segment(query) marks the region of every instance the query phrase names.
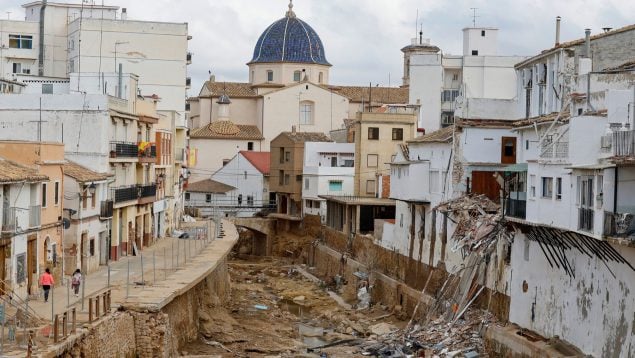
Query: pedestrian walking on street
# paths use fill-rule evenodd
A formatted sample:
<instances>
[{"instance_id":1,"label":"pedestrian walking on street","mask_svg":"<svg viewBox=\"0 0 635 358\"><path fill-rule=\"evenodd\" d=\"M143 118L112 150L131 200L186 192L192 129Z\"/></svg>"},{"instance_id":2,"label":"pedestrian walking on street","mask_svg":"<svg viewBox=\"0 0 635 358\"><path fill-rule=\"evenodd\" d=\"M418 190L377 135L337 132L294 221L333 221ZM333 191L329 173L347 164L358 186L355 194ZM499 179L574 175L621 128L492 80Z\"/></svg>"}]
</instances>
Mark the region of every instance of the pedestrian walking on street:
<instances>
[{"instance_id":1,"label":"pedestrian walking on street","mask_svg":"<svg viewBox=\"0 0 635 358\"><path fill-rule=\"evenodd\" d=\"M46 268L45 272L42 275L40 279L40 285L42 286L44 293L45 302L49 301L48 300L49 292L51 288L54 284L54 279L50 272L50 268Z\"/></svg>"},{"instance_id":2,"label":"pedestrian walking on street","mask_svg":"<svg viewBox=\"0 0 635 358\"><path fill-rule=\"evenodd\" d=\"M71 281L71 285L74 291L75 296L78 297L79 295L79 290L82 279L82 275L80 269L76 269L72 277Z\"/></svg>"}]
</instances>

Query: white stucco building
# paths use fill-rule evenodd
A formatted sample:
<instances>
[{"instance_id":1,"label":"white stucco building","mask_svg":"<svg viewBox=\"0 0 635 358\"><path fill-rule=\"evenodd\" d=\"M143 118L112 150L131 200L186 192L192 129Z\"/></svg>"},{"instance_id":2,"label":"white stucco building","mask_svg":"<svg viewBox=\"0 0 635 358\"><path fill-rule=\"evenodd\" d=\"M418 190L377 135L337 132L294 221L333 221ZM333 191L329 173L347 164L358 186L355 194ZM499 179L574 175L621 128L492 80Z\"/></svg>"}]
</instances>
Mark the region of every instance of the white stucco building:
<instances>
[{"instance_id":1,"label":"white stucco building","mask_svg":"<svg viewBox=\"0 0 635 358\"><path fill-rule=\"evenodd\" d=\"M310 142L305 142L302 181L302 199L303 215L319 215L322 222L326 222L326 200L320 197L322 195L349 196L354 194L354 174L355 147L354 143Z\"/></svg>"}]
</instances>

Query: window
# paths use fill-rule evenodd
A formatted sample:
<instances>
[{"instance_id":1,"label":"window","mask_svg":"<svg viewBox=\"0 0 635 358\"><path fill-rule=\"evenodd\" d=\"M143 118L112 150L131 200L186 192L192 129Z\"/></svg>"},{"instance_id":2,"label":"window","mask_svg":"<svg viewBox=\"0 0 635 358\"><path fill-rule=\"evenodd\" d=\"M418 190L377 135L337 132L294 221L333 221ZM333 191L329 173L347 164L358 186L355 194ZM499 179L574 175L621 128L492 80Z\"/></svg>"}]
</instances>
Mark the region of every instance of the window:
<instances>
[{"instance_id":1,"label":"window","mask_svg":"<svg viewBox=\"0 0 635 358\"><path fill-rule=\"evenodd\" d=\"M458 74L456 73L454 73L452 77L453 82L454 81L458 81Z\"/></svg>"},{"instance_id":2,"label":"window","mask_svg":"<svg viewBox=\"0 0 635 358\"><path fill-rule=\"evenodd\" d=\"M212 198L211 194L206 194L205 202L206 201L208 203L212 202L211 201L211 196Z\"/></svg>"},{"instance_id":3,"label":"window","mask_svg":"<svg viewBox=\"0 0 635 358\"><path fill-rule=\"evenodd\" d=\"M269 82L273 81L273 72L272 70L268 70L267 73L267 81Z\"/></svg>"},{"instance_id":4,"label":"window","mask_svg":"<svg viewBox=\"0 0 635 358\"><path fill-rule=\"evenodd\" d=\"M229 163L230 161L230 159L223 159L222 161L222 165L223 167Z\"/></svg>"},{"instance_id":5,"label":"window","mask_svg":"<svg viewBox=\"0 0 635 358\"><path fill-rule=\"evenodd\" d=\"M247 205L249 206L253 206L254 204L254 200L253 196L249 195L247 197Z\"/></svg>"},{"instance_id":6,"label":"window","mask_svg":"<svg viewBox=\"0 0 635 358\"><path fill-rule=\"evenodd\" d=\"M18 35L10 34L9 37L9 47L11 48L28 49L32 49L32 36L22 35Z\"/></svg>"},{"instance_id":7,"label":"window","mask_svg":"<svg viewBox=\"0 0 635 358\"><path fill-rule=\"evenodd\" d=\"M288 185L290 182L290 176L289 174L285 174L284 177L284 185Z\"/></svg>"},{"instance_id":8,"label":"window","mask_svg":"<svg viewBox=\"0 0 635 358\"><path fill-rule=\"evenodd\" d=\"M374 194L375 192L375 180L367 180L366 183L366 193L369 194Z\"/></svg>"},{"instance_id":9,"label":"window","mask_svg":"<svg viewBox=\"0 0 635 358\"><path fill-rule=\"evenodd\" d=\"M285 154L285 162L289 162L291 157L291 153L290 151L286 151Z\"/></svg>"},{"instance_id":10,"label":"window","mask_svg":"<svg viewBox=\"0 0 635 358\"><path fill-rule=\"evenodd\" d=\"M22 72L21 67L21 63L13 63L13 68L12 66L13 72L14 73L20 73Z\"/></svg>"},{"instance_id":11,"label":"window","mask_svg":"<svg viewBox=\"0 0 635 358\"><path fill-rule=\"evenodd\" d=\"M249 151L253 151L254 147L254 142L248 142L247 146L247 150Z\"/></svg>"},{"instance_id":12,"label":"window","mask_svg":"<svg viewBox=\"0 0 635 358\"><path fill-rule=\"evenodd\" d=\"M442 102L455 102L456 98L459 96L459 91L458 89L454 90L453 89L451 90L443 90L442 93Z\"/></svg>"},{"instance_id":13,"label":"window","mask_svg":"<svg viewBox=\"0 0 635 358\"><path fill-rule=\"evenodd\" d=\"M338 166L338 162L337 157L331 157L331 167L336 167Z\"/></svg>"},{"instance_id":14,"label":"window","mask_svg":"<svg viewBox=\"0 0 635 358\"><path fill-rule=\"evenodd\" d=\"M303 125L313 124L313 102L309 101L304 101L300 103L300 118L299 122L302 126Z\"/></svg>"},{"instance_id":15,"label":"window","mask_svg":"<svg viewBox=\"0 0 635 358\"><path fill-rule=\"evenodd\" d=\"M96 202L97 192L95 189L95 191L91 196L91 208L95 208L96 206Z\"/></svg>"},{"instance_id":16,"label":"window","mask_svg":"<svg viewBox=\"0 0 635 358\"><path fill-rule=\"evenodd\" d=\"M454 124L454 112L449 111L445 111L441 113L441 124L442 128L444 128Z\"/></svg>"},{"instance_id":17,"label":"window","mask_svg":"<svg viewBox=\"0 0 635 358\"><path fill-rule=\"evenodd\" d=\"M42 183L42 208L45 208L47 205L47 185L46 183Z\"/></svg>"},{"instance_id":18,"label":"window","mask_svg":"<svg viewBox=\"0 0 635 358\"><path fill-rule=\"evenodd\" d=\"M367 166L370 167L378 167L378 155L376 154L368 154L367 157Z\"/></svg>"},{"instance_id":19,"label":"window","mask_svg":"<svg viewBox=\"0 0 635 358\"><path fill-rule=\"evenodd\" d=\"M482 30L481 32L481 36L484 37L485 37L485 30Z\"/></svg>"},{"instance_id":20,"label":"window","mask_svg":"<svg viewBox=\"0 0 635 358\"><path fill-rule=\"evenodd\" d=\"M549 177L542 177L542 197L551 199L553 196L553 178Z\"/></svg>"},{"instance_id":21,"label":"window","mask_svg":"<svg viewBox=\"0 0 635 358\"><path fill-rule=\"evenodd\" d=\"M89 256L95 256L95 239L93 238L91 238L89 242Z\"/></svg>"},{"instance_id":22,"label":"window","mask_svg":"<svg viewBox=\"0 0 635 358\"><path fill-rule=\"evenodd\" d=\"M296 181L302 181L302 175L296 175Z\"/></svg>"},{"instance_id":23,"label":"window","mask_svg":"<svg viewBox=\"0 0 635 358\"><path fill-rule=\"evenodd\" d=\"M354 167L354 160L350 159L346 159L345 158L343 167Z\"/></svg>"},{"instance_id":24,"label":"window","mask_svg":"<svg viewBox=\"0 0 635 358\"><path fill-rule=\"evenodd\" d=\"M373 140L378 140L379 138L379 128L377 127L369 127L368 130L368 139Z\"/></svg>"},{"instance_id":25,"label":"window","mask_svg":"<svg viewBox=\"0 0 635 358\"><path fill-rule=\"evenodd\" d=\"M393 128L392 131L392 140L403 140L403 129L401 128Z\"/></svg>"},{"instance_id":26,"label":"window","mask_svg":"<svg viewBox=\"0 0 635 358\"><path fill-rule=\"evenodd\" d=\"M190 200L190 193L185 193L185 200L188 201Z\"/></svg>"},{"instance_id":27,"label":"window","mask_svg":"<svg viewBox=\"0 0 635 358\"><path fill-rule=\"evenodd\" d=\"M284 147L283 147L279 149L279 161L280 163L284 163L285 151Z\"/></svg>"},{"instance_id":28,"label":"window","mask_svg":"<svg viewBox=\"0 0 635 358\"><path fill-rule=\"evenodd\" d=\"M42 94L53 94L53 84L45 83L43 83L42 86Z\"/></svg>"},{"instance_id":29,"label":"window","mask_svg":"<svg viewBox=\"0 0 635 358\"><path fill-rule=\"evenodd\" d=\"M342 187L343 183L341 180L330 180L329 183L329 191L332 192L339 191L337 192L342 191Z\"/></svg>"},{"instance_id":30,"label":"window","mask_svg":"<svg viewBox=\"0 0 635 358\"><path fill-rule=\"evenodd\" d=\"M279 185L283 185L284 183L284 172L285 171L281 170L279 172Z\"/></svg>"},{"instance_id":31,"label":"window","mask_svg":"<svg viewBox=\"0 0 635 358\"><path fill-rule=\"evenodd\" d=\"M584 176L580 178L580 183L581 185L579 189L580 191L580 206L587 208L591 208L593 205L593 178L591 177Z\"/></svg>"},{"instance_id":32,"label":"window","mask_svg":"<svg viewBox=\"0 0 635 358\"><path fill-rule=\"evenodd\" d=\"M304 189L307 190L310 188L310 183L309 178L305 178L304 185Z\"/></svg>"},{"instance_id":33,"label":"window","mask_svg":"<svg viewBox=\"0 0 635 358\"><path fill-rule=\"evenodd\" d=\"M557 177L556 179L556 183L555 194L556 200L561 200L562 198L562 179L561 177Z\"/></svg>"},{"instance_id":34,"label":"window","mask_svg":"<svg viewBox=\"0 0 635 358\"><path fill-rule=\"evenodd\" d=\"M478 56L478 50L472 50L471 53L473 56Z\"/></svg>"},{"instance_id":35,"label":"window","mask_svg":"<svg viewBox=\"0 0 635 358\"><path fill-rule=\"evenodd\" d=\"M535 175L530 175L529 179L530 189L530 196L533 198L537 197L536 196Z\"/></svg>"},{"instance_id":36,"label":"window","mask_svg":"<svg viewBox=\"0 0 635 358\"><path fill-rule=\"evenodd\" d=\"M60 182L56 181L54 185L54 202L55 206L58 206L60 201L59 192L59 186Z\"/></svg>"},{"instance_id":37,"label":"window","mask_svg":"<svg viewBox=\"0 0 635 358\"><path fill-rule=\"evenodd\" d=\"M319 72L318 81L318 83L322 84L323 82L323 72Z\"/></svg>"},{"instance_id":38,"label":"window","mask_svg":"<svg viewBox=\"0 0 635 358\"><path fill-rule=\"evenodd\" d=\"M294 70L293 77L293 81L298 82L302 81L301 80L301 71L297 70L295 72Z\"/></svg>"},{"instance_id":39,"label":"window","mask_svg":"<svg viewBox=\"0 0 635 358\"><path fill-rule=\"evenodd\" d=\"M247 180L247 175L248 175L246 170L245 172L244 170L244 180Z\"/></svg>"},{"instance_id":40,"label":"window","mask_svg":"<svg viewBox=\"0 0 635 358\"><path fill-rule=\"evenodd\" d=\"M243 197L242 193L241 195L240 193L237 198L237 202L239 206L242 205Z\"/></svg>"}]
</instances>

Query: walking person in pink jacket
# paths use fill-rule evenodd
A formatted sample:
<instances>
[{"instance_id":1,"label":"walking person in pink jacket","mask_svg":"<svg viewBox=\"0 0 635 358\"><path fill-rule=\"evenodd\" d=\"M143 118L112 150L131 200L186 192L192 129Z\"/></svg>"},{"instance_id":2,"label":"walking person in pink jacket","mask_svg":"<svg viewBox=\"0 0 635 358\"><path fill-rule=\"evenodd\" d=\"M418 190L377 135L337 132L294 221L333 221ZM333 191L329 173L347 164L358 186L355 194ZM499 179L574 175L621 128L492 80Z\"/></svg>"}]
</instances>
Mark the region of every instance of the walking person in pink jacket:
<instances>
[{"instance_id":1,"label":"walking person in pink jacket","mask_svg":"<svg viewBox=\"0 0 635 358\"><path fill-rule=\"evenodd\" d=\"M44 294L45 302L49 301L48 300L49 292L51 288L54 284L54 279L50 272L50 268L46 268L45 272L44 272L40 278L40 284L44 290Z\"/></svg>"}]
</instances>

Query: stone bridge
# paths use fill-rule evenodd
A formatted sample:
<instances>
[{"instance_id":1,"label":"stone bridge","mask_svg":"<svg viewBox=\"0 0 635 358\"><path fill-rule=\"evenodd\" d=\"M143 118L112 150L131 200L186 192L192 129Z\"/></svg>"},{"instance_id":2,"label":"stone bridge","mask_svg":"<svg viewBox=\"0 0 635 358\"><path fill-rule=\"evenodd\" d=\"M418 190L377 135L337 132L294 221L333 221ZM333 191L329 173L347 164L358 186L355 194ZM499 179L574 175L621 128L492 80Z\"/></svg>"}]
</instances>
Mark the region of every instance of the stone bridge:
<instances>
[{"instance_id":1,"label":"stone bridge","mask_svg":"<svg viewBox=\"0 0 635 358\"><path fill-rule=\"evenodd\" d=\"M272 253L272 247L273 241L276 231L276 219L264 218L250 217L248 218L235 218L233 221L236 227L248 229L254 233L254 238L251 255L263 255L270 256Z\"/></svg>"}]
</instances>

